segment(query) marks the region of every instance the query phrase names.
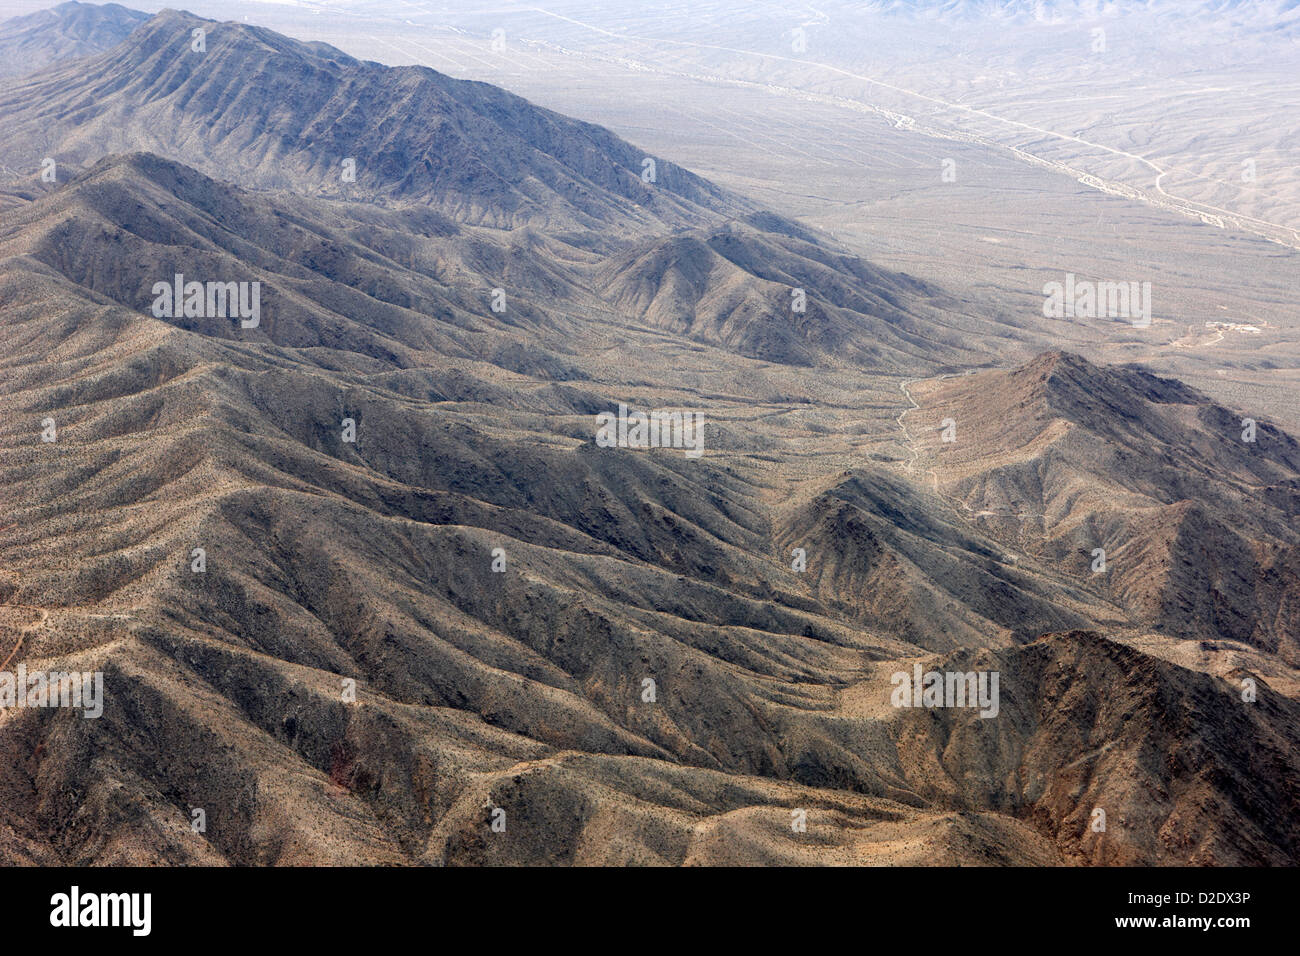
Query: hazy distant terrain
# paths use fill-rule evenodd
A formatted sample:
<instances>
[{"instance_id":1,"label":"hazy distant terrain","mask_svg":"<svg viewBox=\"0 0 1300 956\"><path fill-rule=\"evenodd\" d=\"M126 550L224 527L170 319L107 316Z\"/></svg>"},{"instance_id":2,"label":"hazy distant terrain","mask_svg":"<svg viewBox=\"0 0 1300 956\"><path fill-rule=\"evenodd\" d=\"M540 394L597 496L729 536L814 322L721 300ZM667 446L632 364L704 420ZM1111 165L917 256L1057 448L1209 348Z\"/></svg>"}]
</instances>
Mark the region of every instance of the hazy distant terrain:
<instances>
[{"instance_id":1,"label":"hazy distant terrain","mask_svg":"<svg viewBox=\"0 0 1300 956\"><path fill-rule=\"evenodd\" d=\"M34 72L54 61L93 54L112 47L127 37L134 28L147 19L147 15L115 4L94 5L71 2L54 8L7 20L0 24L0 75L19 75Z\"/></svg>"},{"instance_id":2,"label":"hazy distant terrain","mask_svg":"<svg viewBox=\"0 0 1300 956\"><path fill-rule=\"evenodd\" d=\"M1136 19L1026 3L822 4L788 21L746 5L410 9L351 3L161 12L117 38L118 12L73 4L1 34L50 52L50 62L0 81L0 607L0 666L103 672L103 717L35 708L0 711L0 861L39 864L1295 865L1300 855L1300 468L1294 169L1293 11L1285 4L1152 5ZM1045 316L1045 282L1150 282L1151 318ZM599 423L619 409L701 415L699 448L610 446ZM998 674L1000 694L989 708L899 704L897 674ZM159 304L182 281L259 284L257 318ZM1193 56L1211 9L1240 36L1240 61ZM1225 184L1238 156L1256 159L1255 198ZM1250 96L1201 99L1200 83L1246 84ZM1107 24L1105 67L1088 54L1093 20ZM1175 55L1125 43L1157 35Z\"/></svg>"}]
</instances>

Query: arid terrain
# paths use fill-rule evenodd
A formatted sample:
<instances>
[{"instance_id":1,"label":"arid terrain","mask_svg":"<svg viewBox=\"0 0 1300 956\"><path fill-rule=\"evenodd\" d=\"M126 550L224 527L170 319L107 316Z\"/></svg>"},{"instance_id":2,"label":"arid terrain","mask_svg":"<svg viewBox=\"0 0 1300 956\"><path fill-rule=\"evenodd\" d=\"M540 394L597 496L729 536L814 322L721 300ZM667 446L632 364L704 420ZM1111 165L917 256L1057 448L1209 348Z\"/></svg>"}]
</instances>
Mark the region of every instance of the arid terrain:
<instances>
[{"instance_id":1,"label":"arid terrain","mask_svg":"<svg viewBox=\"0 0 1300 956\"><path fill-rule=\"evenodd\" d=\"M103 673L103 715L51 707L0 708L0 863L45 865L1296 865L1300 859L1300 445L1297 199L1294 102L1256 140L1260 195L1247 204L1205 179L1237 161L1197 106L1207 137L1123 78L1056 75L1061 89L1124 96L1133 111L1036 114L1024 91L1059 99L1042 49L956 57L945 81L900 59L924 24L886 4L865 5L895 31L876 64L850 62L863 28L846 2L808 13L806 56L835 34L819 63L946 99L909 124L857 103L862 78L811 75L778 31L750 62L767 20L724 17L736 5L702 4L685 32L661 9L654 23L589 24L569 8L521 12L494 50L497 10L392 14L349 2L302 10L248 3L221 17L70 4L0 24L0 656L3 670ZM1154 286L1149 323L1128 315L1045 316L1044 284L1066 277ZM948 101L1108 143L1136 123L1127 145L1199 174L1146 182L1141 164L1009 133ZM699 416L695 441L605 440L619 411ZM981 699L930 701L918 683L924 674L970 675ZM934 15L935 31L958 31L977 5L953 2ZM1169 5L1155 4L1147 29L1185 29ZM1264 48L1297 35L1281 4ZM1065 34L1012 2L1003 13ZM1115 192L1178 188L1180 201ZM1295 96L1294 75L1268 95Z\"/></svg>"}]
</instances>

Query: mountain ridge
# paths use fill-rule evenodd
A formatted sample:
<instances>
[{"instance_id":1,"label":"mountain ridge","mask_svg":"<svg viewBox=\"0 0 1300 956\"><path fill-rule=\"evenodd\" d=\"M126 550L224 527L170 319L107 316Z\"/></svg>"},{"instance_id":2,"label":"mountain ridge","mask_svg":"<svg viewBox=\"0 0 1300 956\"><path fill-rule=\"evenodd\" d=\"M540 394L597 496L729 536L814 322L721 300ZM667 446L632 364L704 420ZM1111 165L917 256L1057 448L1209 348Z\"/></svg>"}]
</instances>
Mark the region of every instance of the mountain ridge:
<instances>
[{"instance_id":1,"label":"mountain ridge","mask_svg":"<svg viewBox=\"0 0 1300 956\"><path fill-rule=\"evenodd\" d=\"M30 74L59 61L92 55L119 44L139 25L149 19L149 15L114 3L90 4L69 0L54 7L25 16L11 18L0 23L0 77Z\"/></svg>"},{"instance_id":2,"label":"mountain ridge","mask_svg":"<svg viewBox=\"0 0 1300 956\"><path fill-rule=\"evenodd\" d=\"M13 167L35 164L41 157L14 153L21 137L49 143L43 154L84 166L104 155L146 148L230 181L327 197L423 202L463 222L507 228L532 222L552 230L673 228L705 217L750 212L751 206L671 163L644 153L598 127L564 117L487 84L456 80L425 67L388 67L358 60L320 44L304 44L260 27L204 19L169 9L147 20L127 41L95 57L11 84L0 92L0 106L16 133L2 158ZM205 31L204 52L191 50L193 30ZM99 105L93 117L75 107L89 98ZM654 162L654 183L643 182L644 160ZM354 159L354 180L345 179L344 159ZM61 114L78 117L71 127L59 119Z\"/></svg>"},{"instance_id":3,"label":"mountain ridge","mask_svg":"<svg viewBox=\"0 0 1300 956\"><path fill-rule=\"evenodd\" d=\"M0 860L48 864L245 865L723 864L1284 865L1296 863L1300 728L1300 445L1264 421L1247 449L1239 414L1172 380L1054 350L928 285L844 254L801 227L685 179L645 206L636 148L479 86L371 66L258 29L212 27L210 84L184 58L194 18L171 12L112 51L0 87L0 114L31 150L42 117L62 149L59 181L12 192L0 214L0 538L0 651L27 665L101 670L107 691L100 720L61 709L16 708L0 720ZM338 99L400 89L409 98L374 122L406 150L378 194L322 191L315 175L337 159L258 85L257 63L346 121ZM429 108L474 150L513 136L499 163L539 174L527 189L473 192L409 125ZM598 416L616 409L699 413L702 453L598 441ZM153 307L153 287L177 276L201 283L260 283L261 320ZM920 671L999 678L996 710L900 702L896 678ZM120 112L137 103L198 131L142 150L140 126L112 133L73 106L99 89ZM243 138L290 164L245 180L219 150Z\"/></svg>"}]
</instances>

